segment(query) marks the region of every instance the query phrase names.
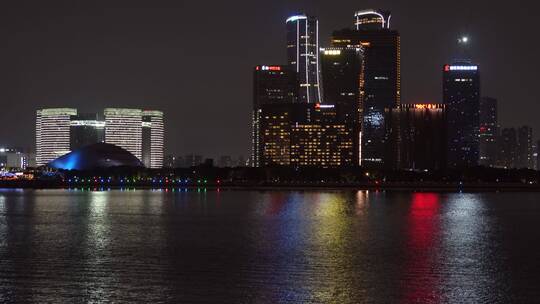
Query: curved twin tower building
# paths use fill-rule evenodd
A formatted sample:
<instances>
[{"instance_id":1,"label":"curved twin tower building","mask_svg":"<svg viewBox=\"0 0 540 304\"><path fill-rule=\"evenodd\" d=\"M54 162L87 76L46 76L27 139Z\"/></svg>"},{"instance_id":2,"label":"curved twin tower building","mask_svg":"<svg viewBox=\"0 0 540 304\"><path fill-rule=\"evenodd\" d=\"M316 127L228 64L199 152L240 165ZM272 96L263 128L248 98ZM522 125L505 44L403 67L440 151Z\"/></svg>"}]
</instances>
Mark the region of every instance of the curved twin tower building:
<instances>
[{"instance_id":1,"label":"curved twin tower building","mask_svg":"<svg viewBox=\"0 0 540 304\"><path fill-rule=\"evenodd\" d=\"M105 143L114 145L124 149L133 155L149 168L159 168L163 167L164 139L164 117L163 112L137 109L113 108L105 108L103 116L96 114L86 114L78 113L77 109L71 108L50 108L38 110L36 118L36 162L38 166L46 165L52 161L75 150L98 143Z\"/></svg>"}]
</instances>

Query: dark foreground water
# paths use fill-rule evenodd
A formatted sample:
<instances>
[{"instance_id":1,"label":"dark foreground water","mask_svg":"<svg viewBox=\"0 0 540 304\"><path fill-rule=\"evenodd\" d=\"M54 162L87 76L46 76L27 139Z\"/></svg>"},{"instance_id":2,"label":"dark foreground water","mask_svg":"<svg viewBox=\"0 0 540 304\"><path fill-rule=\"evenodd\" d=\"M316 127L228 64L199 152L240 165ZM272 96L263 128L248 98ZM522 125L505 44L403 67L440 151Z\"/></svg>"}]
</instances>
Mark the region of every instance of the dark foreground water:
<instances>
[{"instance_id":1,"label":"dark foreground water","mask_svg":"<svg viewBox=\"0 0 540 304\"><path fill-rule=\"evenodd\" d=\"M283 192L213 191L203 192L125 191L91 192L53 190L33 191L0 190L0 302L71 302L276 303L540 303L540 194L526 193L439 194L435 193L365 192Z\"/></svg>"}]
</instances>

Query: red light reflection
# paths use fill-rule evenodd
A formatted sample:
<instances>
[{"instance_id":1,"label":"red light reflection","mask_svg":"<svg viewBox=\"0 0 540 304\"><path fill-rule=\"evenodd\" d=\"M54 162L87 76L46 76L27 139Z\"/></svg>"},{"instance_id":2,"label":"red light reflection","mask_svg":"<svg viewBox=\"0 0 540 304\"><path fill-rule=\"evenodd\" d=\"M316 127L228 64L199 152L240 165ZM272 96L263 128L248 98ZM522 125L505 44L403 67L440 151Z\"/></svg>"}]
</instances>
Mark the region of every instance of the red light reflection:
<instances>
[{"instance_id":1,"label":"red light reflection","mask_svg":"<svg viewBox=\"0 0 540 304\"><path fill-rule=\"evenodd\" d=\"M413 195L408 218L408 239L406 249L406 257L405 262L404 275L407 279L404 285L402 303L423 303L437 301L440 297L438 287L439 279L436 274L432 272L438 259L437 255L437 251L439 232L439 221L438 217L440 209L440 198L439 194L433 193L417 193Z\"/></svg>"}]
</instances>

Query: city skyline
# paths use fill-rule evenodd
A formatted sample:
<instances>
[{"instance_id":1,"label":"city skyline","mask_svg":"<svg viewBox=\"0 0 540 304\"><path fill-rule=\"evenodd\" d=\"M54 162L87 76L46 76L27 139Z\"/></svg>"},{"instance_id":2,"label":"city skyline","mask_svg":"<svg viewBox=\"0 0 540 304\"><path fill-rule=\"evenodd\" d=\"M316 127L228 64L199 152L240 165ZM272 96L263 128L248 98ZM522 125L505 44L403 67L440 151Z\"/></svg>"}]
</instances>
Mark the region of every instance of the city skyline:
<instances>
[{"instance_id":1,"label":"city skyline","mask_svg":"<svg viewBox=\"0 0 540 304\"><path fill-rule=\"evenodd\" d=\"M286 58L281 50L285 40L285 19L300 11L319 18L321 47L330 46L329 39L331 32L351 25L354 11L370 7L381 7L392 11L392 27L400 31L402 38L403 103L426 102L442 103L440 65L452 61L451 51L459 35L464 32L468 33L471 41L471 56L482 68L482 95L499 99L500 126L531 125L536 131L540 126L533 115L537 112L532 82L535 69L532 54L540 47L533 42L525 50L514 41L519 37L525 37L529 29L526 18L517 20L507 29L499 29L495 19L481 20L481 16L495 14L502 9L496 5L492 8L495 12L484 10L477 4L470 3L464 13L456 14L459 3L436 10L432 5L427 4L415 11L405 5L389 2L367 2L360 7L351 1L344 1L342 5L311 4L305 3L288 4L278 1L271 4L264 3L260 9L249 3L243 4L254 13L247 17L250 25L269 37L263 43L248 35L251 31L235 21L226 25L225 31L232 28L245 34L255 49L248 54L239 54L234 37L217 39L224 45L219 55L213 56L202 48L196 52L186 40L200 34L199 29L191 30L190 36L176 40L170 35L187 21L174 21L165 9L180 10L171 2L162 2L162 6L145 12L143 3L134 3L122 13L121 7L111 9L108 14L103 13L99 3L83 13L77 13L76 7L51 5L54 9L33 6L22 20L33 17L36 23L24 26L12 18L6 18L9 44L4 58L14 58L5 64L1 97L5 108L0 118L14 128L4 128L0 133L0 141L3 146L33 146L33 114L36 109L60 106L78 108L85 112L93 112L105 106L159 108L168 113L166 152L173 154L199 153L214 157L224 154L249 156L251 132L247 127L250 123L252 66L265 63L286 64ZM494 29L517 49L496 50ZM213 66L232 72L232 79L223 79L218 69L215 74L198 72ZM133 31L125 25L135 24L135 17L146 14L150 18ZM42 19L47 14L59 18L64 21L60 23ZM96 21L104 21L112 30L105 30L105 26L92 28ZM80 29L78 38L69 40L71 31ZM421 28L422 23L434 24L436 30ZM48 42L32 51L28 47L44 41ZM200 64L196 69L188 62L194 59ZM35 24L48 24L45 30L40 30ZM165 25L176 25L171 30L163 32ZM230 8L216 4L228 12L234 13ZM180 50L177 59L173 57L174 50ZM17 136L10 134L13 129L19 130ZM126 36L115 43L112 38ZM424 16L425 23L414 16ZM445 13L428 14L430 10ZM511 55L519 49L521 55ZM159 23L160 16L167 17ZM513 36L503 35L512 31ZM196 4L185 5L197 8ZM197 40L204 46L206 42Z\"/></svg>"}]
</instances>

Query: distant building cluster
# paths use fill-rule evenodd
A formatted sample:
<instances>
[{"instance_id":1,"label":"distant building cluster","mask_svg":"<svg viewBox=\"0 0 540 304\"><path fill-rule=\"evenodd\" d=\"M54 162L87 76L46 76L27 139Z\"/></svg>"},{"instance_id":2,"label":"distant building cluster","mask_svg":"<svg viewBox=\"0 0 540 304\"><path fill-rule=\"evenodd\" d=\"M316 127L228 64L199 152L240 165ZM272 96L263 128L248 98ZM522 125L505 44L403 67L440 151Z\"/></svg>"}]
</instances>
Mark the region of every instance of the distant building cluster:
<instances>
[{"instance_id":1,"label":"distant building cluster","mask_svg":"<svg viewBox=\"0 0 540 304\"><path fill-rule=\"evenodd\" d=\"M195 154L189 154L182 156L178 156L168 155L165 157L164 166L166 168L187 168L201 166L201 165L212 166L223 168L247 167L247 160L242 156L237 157L233 157L229 155L223 155L218 158L217 161L212 158L206 158L201 155Z\"/></svg>"},{"instance_id":2,"label":"distant building cluster","mask_svg":"<svg viewBox=\"0 0 540 304\"><path fill-rule=\"evenodd\" d=\"M35 167L35 154L27 150L16 148L0 148L0 170L24 170L29 167Z\"/></svg>"},{"instance_id":3,"label":"distant building cluster","mask_svg":"<svg viewBox=\"0 0 540 304\"><path fill-rule=\"evenodd\" d=\"M459 169L477 166L508 168L536 168L538 153L534 151L532 130L527 127L499 130L497 118L497 101L493 98L481 97L480 67L462 54L451 63L442 65L442 103L401 103L401 44L399 32L391 28L391 12L370 9L356 12L353 27L332 32L331 46L320 46L318 19L301 13L285 20L287 64L265 64L254 67L252 127L252 146L251 165L255 167L281 166L344 167L362 166L368 168L419 170ZM463 37L459 42L461 49L465 49L469 39Z\"/></svg>"},{"instance_id":4,"label":"distant building cluster","mask_svg":"<svg viewBox=\"0 0 540 304\"><path fill-rule=\"evenodd\" d=\"M252 153L252 165L256 167L275 166L313 166L317 167L370 166L383 166L387 155L386 118L386 109L397 107L400 103L400 37L398 32L390 29L390 13L377 11L358 11L354 17L354 28L340 30L333 33L330 47L321 47L319 43L319 22L315 17L304 15L292 16L286 20L287 40L287 65L259 65L254 68L254 87Z\"/></svg>"},{"instance_id":5,"label":"distant building cluster","mask_svg":"<svg viewBox=\"0 0 540 304\"><path fill-rule=\"evenodd\" d=\"M38 110L36 118L36 165L40 166L45 165L56 159L69 153L74 150L97 143L106 143L115 145L128 151L140 160L147 168L163 168L164 155L164 124L163 111L150 111L138 109L106 108L103 115L82 113L78 113L77 109L69 108L51 108Z\"/></svg>"}]
</instances>

